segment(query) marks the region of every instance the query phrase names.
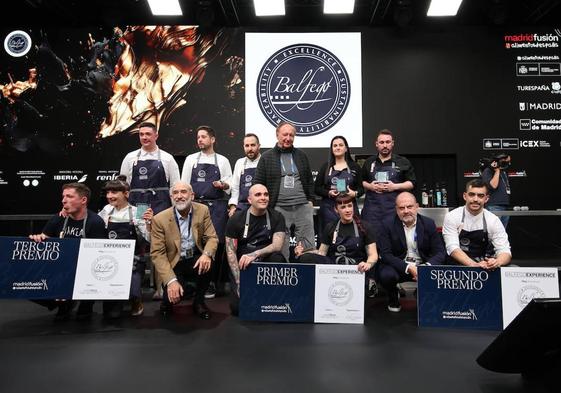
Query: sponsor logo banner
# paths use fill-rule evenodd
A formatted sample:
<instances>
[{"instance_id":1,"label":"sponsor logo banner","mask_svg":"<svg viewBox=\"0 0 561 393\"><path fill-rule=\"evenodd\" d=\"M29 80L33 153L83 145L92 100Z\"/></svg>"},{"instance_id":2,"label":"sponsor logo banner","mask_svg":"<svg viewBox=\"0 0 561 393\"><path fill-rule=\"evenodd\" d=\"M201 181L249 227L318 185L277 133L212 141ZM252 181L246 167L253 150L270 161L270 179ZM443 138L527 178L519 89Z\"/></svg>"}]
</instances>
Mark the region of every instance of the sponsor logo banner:
<instances>
[{"instance_id":1,"label":"sponsor logo banner","mask_svg":"<svg viewBox=\"0 0 561 393\"><path fill-rule=\"evenodd\" d=\"M418 271L418 325L424 327L444 327L477 329L498 330L502 329L502 320L500 290L500 271L487 271L480 268L437 266L421 266Z\"/></svg>"},{"instance_id":2,"label":"sponsor logo banner","mask_svg":"<svg viewBox=\"0 0 561 393\"><path fill-rule=\"evenodd\" d=\"M246 33L246 131L258 134L264 148L276 145L275 127L283 120L296 125L298 139L294 144L299 147L326 147L333 136L346 133L350 147L362 147L361 46L361 37L359 33Z\"/></svg>"},{"instance_id":3,"label":"sponsor logo banner","mask_svg":"<svg viewBox=\"0 0 561 393\"><path fill-rule=\"evenodd\" d=\"M0 237L0 298L45 299L71 299L76 269L76 262L80 239L49 239L38 244L28 238L18 237Z\"/></svg>"}]
</instances>

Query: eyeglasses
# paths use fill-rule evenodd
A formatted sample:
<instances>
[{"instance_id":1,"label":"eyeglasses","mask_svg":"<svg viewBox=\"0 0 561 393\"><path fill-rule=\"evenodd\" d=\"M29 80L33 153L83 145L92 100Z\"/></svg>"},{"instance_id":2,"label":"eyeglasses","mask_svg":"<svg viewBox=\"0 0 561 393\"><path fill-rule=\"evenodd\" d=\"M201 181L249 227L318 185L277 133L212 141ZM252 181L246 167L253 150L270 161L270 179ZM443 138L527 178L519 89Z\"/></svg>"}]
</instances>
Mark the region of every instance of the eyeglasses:
<instances>
[{"instance_id":1,"label":"eyeglasses","mask_svg":"<svg viewBox=\"0 0 561 393\"><path fill-rule=\"evenodd\" d=\"M483 193L467 192L467 195L470 197L474 197L476 196L482 199L488 194Z\"/></svg>"}]
</instances>

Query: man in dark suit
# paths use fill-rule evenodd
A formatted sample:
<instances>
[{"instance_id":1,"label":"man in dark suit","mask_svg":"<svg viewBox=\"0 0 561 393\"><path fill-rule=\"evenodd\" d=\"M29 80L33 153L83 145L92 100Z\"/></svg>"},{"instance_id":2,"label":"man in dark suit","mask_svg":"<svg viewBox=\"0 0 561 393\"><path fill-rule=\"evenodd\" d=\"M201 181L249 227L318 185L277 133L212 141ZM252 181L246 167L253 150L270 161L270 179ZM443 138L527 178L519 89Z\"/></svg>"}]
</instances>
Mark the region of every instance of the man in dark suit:
<instances>
[{"instance_id":1,"label":"man in dark suit","mask_svg":"<svg viewBox=\"0 0 561 393\"><path fill-rule=\"evenodd\" d=\"M375 271L376 281L384 287L388 294L388 309L393 312L399 312L401 308L399 300L399 292L396 286L398 282L417 281L417 266L422 264L439 265L444 263L446 254L441 236L437 231L435 223L432 219L418 214L418 204L414 195L408 192L401 192L396 199L396 215L383 221L378 234L378 244L381 260Z\"/></svg>"},{"instance_id":2,"label":"man in dark suit","mask_svg":"<svg viewBox=\"0 0 561 393\"><path fill-rule=\"evenodd\" d=\"M194 194L190 184L179 181L172 186L171 193L172 202L174 206L159 213L152 219L151 244L151 258L163 283L163 297L160 310L164 316L169 315L173 310L172 306L182 300L185 294L186 285L188 281L196 281L196 286L193 307L194 313L203 319L210 319L210 312L204 301L204 295L210 283L210 267L218 246L218 238L212 223L208 207L202 204L193 202Z\"/></svg>"}]
</instances>

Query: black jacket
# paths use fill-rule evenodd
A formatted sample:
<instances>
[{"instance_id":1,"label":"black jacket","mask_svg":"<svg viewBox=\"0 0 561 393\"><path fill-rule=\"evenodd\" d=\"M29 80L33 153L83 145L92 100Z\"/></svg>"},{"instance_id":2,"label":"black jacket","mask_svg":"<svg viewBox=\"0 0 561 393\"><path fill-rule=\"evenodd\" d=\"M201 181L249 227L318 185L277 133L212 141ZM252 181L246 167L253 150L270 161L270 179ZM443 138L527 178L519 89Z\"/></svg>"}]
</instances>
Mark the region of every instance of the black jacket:
<instances>
[{"instance_id":1,"label":"black jacket","mask_svg":"<svg viewBox=\"0 0 561 393\"><path fill-rule=\"evenodd\" d=\"M378 234L377 243L382 263L393 266L398 271L405 272L407 264L404 260L407 254L407 248L403 224L397 214L389 219L383 221ZM441 234L437 232L435 222L430 218L417 214L416 230L417 242L419 253L424 263L428 263L432 265L444 265L446 254Z\"/></svg>"},{"instance_id":2,"label":"black jacket","mask_svg":"<svg viewBox=\"0 0 561 393\"><path fill-rule=\"evenodd\" d=\"M281 166L280 161L281 157L281 153L287 153L292 152L294 162L297 167L302 185L305 193L308 200L313 200L313 195L312 191L313 185L313 179L308 159L306 155L300 150L293 147L289 149L282 149L277 145L261 155L253 182L253 184L262 184L267 187L270 195L270 200L269 207L274 208L276 204L280 190L281 174Z\"/></svg>"}]
</instances>

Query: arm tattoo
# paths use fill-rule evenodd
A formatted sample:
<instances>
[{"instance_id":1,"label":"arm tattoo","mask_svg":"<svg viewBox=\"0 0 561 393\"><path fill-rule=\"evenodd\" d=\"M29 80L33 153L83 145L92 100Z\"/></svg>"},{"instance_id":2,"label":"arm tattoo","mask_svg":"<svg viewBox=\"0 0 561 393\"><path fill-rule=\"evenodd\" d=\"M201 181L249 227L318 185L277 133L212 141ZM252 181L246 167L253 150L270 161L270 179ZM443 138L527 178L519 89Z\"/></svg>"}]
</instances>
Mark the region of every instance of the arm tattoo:
<instances>
[{"instance_id":1,"label":"arm tattoo","mask_svg":"<svg viewBox=\"0 0 561 393\"><path fill-rule=\"evenodd\" d=\"M233 238L226 237L225 242L226 251L228 263L230 267L233 277L236 283L239 283L240 277L240 273L238 261L236 253L237 253L237 247Z\"/></svg>"}]
</instances>

